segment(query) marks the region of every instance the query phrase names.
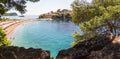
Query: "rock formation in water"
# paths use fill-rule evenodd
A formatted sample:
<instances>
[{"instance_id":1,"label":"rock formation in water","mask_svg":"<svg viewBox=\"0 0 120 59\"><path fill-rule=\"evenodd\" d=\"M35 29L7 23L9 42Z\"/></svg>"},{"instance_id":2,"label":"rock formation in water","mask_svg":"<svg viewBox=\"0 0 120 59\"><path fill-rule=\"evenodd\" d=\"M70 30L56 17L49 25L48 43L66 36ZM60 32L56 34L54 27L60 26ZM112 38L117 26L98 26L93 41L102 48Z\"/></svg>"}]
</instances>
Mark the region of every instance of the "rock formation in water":
<instances>
[{"instance_id":1,"label":"rock formation in water","mask_svg":"<svg viewBox=\"0 0 120 59\"><path fill-rule=\"evenodd\" d=\"M34 49L32 48L26 49L22 47L6 46L0 46L0 59L52 59L50 57L50 53L51 52L40 49Z\"/></svg>"},{"instance_id":2,"label":"rock formation in water","mask_svg":"<svg viewBox=\"0 0 120 59\"><path fill-rule=\"evenodd\" d=\"M78 44L71 48L66 50L61 50L57 56L56 59L120 59L120 44L116 43L113 44L112 41L113 40L108 37L101 35L102 36L97 36L91 39L87 40L83 42L78 43Z\"/></svg>"}]
</instances>

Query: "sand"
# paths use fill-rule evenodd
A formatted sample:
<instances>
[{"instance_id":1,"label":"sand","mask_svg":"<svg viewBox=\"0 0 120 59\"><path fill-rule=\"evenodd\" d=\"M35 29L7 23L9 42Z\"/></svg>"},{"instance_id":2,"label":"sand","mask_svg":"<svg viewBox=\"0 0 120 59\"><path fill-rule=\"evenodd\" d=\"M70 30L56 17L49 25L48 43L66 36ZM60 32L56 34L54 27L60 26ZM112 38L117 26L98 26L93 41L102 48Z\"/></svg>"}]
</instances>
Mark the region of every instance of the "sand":
<instances>
[{"instance_id":1,"label":"sand","mask_svg":"<svg viewBox=\"0 0 120 59\"><path fill-rule=\"evenodd\" d=\"M7 24L1 26L2 28L3 29L4 29L8 38L9 38L11 34L14 30L14 29L20 25L24 24L25 23L36 21L37 20L20 20L18 21L13 21Z\"/></svg>"}]
</instances>

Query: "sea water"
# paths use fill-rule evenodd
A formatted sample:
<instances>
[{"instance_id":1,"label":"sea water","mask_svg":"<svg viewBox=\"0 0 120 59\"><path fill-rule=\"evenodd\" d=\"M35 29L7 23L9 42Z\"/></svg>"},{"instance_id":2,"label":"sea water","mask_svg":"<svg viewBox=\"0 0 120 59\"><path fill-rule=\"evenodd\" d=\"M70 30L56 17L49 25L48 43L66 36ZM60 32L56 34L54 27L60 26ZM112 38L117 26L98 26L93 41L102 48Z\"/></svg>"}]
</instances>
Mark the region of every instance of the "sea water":
<instances>
[{"instance_id":1,"label":"sea water","mask_svg":"<svg viewBox=\"0 0 120 59\"><path fill-rule=\"evenodd\" d=\"M37 21L35 22L27 23L19 26L14 30L11 36L12 44L13 45L21 47L30 48L30 47L35 48L41 48L45 50L49 50L51 52L51 56L53 57L57 57L56 56L60 50L65 49L67 49L71 47L71 43L75 40L74 39L72 36L73 32L76 31L80 31L79 27L75 25L71 22L63 22L47 21Z\"/></svg>"}]
</instances>

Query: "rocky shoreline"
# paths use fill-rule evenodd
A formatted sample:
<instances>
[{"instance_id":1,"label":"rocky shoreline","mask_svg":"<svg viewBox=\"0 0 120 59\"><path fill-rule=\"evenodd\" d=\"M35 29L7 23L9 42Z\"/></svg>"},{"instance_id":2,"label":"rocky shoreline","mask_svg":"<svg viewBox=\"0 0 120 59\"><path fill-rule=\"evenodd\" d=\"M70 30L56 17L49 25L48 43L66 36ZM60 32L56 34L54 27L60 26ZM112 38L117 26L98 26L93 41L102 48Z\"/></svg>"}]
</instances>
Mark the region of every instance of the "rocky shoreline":
<instances>
[{"instance_id":1,"label":"rocky shoreline","mask_svg":"<svg viewBox=\"0 0 120 59\"><path fill-rule=\"evenodd\" d=\"M104 36L97 36L95 37L90 39L83 42L78 43L78 44L71 48L66 50L61 50L57 56L56 59L120 59L120 46L119 42L117 43L112 43L113 40L108 37Z\"/></svg>"},{"instance_id":2,"label":"rocky shoreline","mask_svg":"<svg viewBox=\"0 0 120 59\"><path fill-rule=\"evenodd\" d=\"M109 36L103 35L99 35L101 36L95 36L95 37L82 42L80 42L74 46L68 49L59 51L58 55L57 55L56 59L120 59L120 43L118 42L114 43L116 42L113 43L114 39L110 39L112 38ZM43 49L38 49L30 48L26 49L22 47L8 46L0 46L0 59L53 59L55 58L51 58L50 53L50 51L42 50Z\"/></svg>"},{"instance_id":3,"label":"rocky shoreline","mask_svg":"<svg viewBox=\"0 0 120 59\"><path fill-rule=\"evenodd\" d=\"M50 52L45 50L39 49L34 49L32 48L26 49L22 47L8 46L0 46L0 59L51 59L50 56Z\"/></svg>"}]
</instances>

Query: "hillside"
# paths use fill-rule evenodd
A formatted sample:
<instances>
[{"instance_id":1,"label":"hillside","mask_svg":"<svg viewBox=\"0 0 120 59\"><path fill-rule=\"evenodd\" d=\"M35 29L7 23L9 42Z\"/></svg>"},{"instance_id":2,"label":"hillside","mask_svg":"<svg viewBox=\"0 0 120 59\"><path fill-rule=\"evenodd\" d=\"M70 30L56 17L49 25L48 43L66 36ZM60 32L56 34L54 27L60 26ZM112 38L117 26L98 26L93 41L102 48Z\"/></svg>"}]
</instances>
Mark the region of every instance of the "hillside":
<instances>
[{"instance_id":1,"label":"hillside","mask_svg":"<svg viewBox=\"0 0 120 59\"><path fill-rule=\"evenodd\" d=\"M49 18L55 20L64 20L68 21L71 20L71 16L70 15L72 11L70 10L65 9L61 10L59 8L57 11L53 12L53 11L39 15L41 16L39 16L40 20L42 18Z\"/></svg>"}]
</instances>

